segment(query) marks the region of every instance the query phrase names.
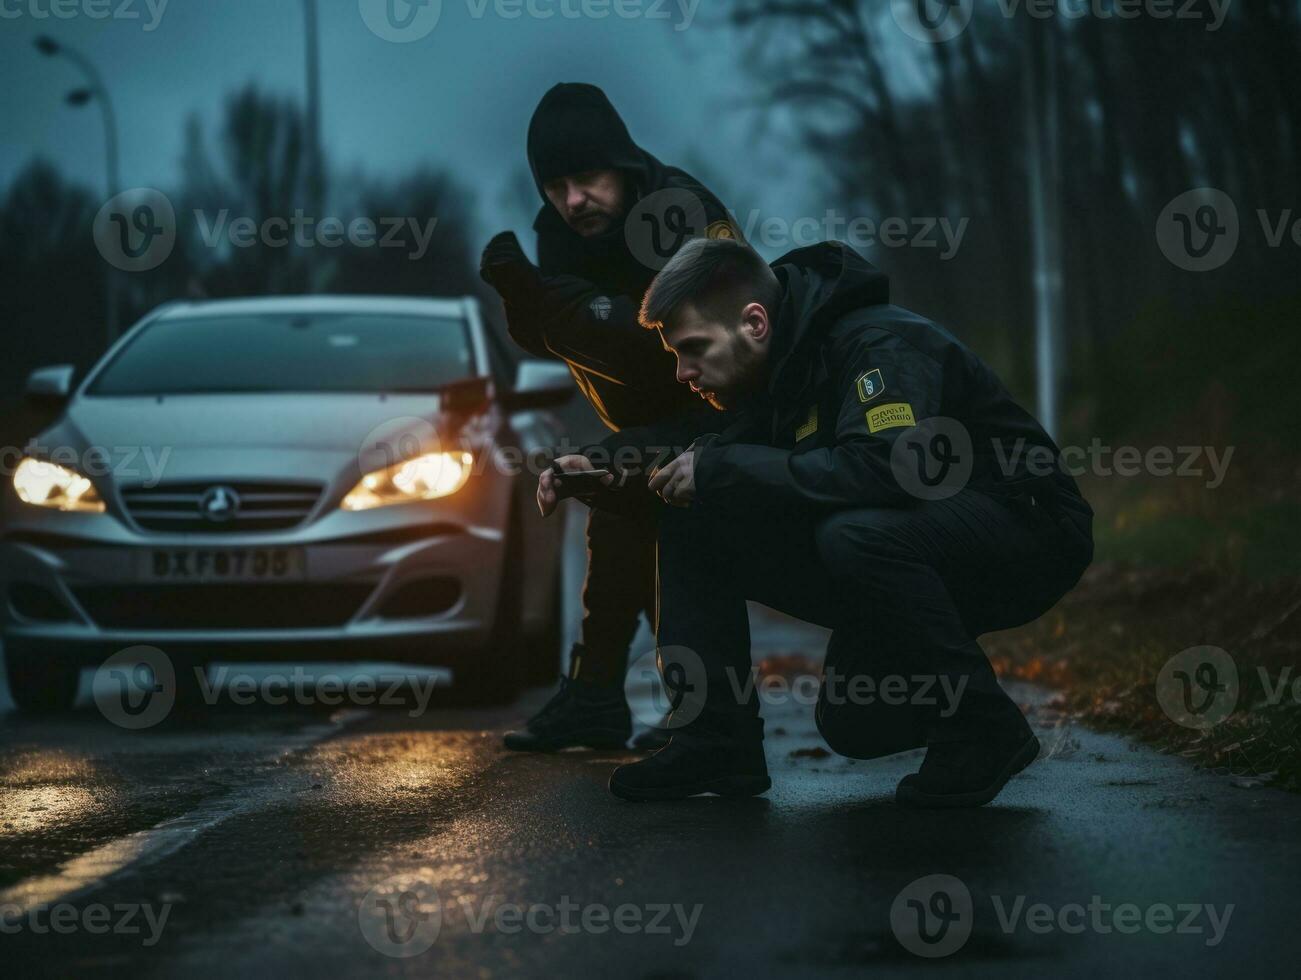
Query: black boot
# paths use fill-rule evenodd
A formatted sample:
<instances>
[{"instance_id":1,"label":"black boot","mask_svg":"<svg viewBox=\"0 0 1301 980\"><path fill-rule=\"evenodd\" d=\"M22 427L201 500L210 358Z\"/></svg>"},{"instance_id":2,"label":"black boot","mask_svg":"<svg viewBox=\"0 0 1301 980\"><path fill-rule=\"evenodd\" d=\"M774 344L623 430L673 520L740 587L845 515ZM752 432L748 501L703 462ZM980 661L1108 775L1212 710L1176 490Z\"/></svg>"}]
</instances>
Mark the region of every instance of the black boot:
<instances>
[{"instance_id":1,"label":"black boot","mask_svg":"<svg viewBox=\"0 0 1301 980\"><path fill-rule=\"evenodd\" d=\"M934 741L929 746L919 772L905 777L896 788L896 802L901 805L920 808L952 808L981 806L994 799L1009 779L1031 764L1040 752L1040 742L1014 705L1015 718L964 739Z\"/></svg>"},{"instance_id":2,"label":"black boot","mask_svg":"<svg viewBox=\"0 0 1301 980\"><path fill-rule=\"evenodd\" d=\"M635 801L683 799L703 793L713 793L723 796L752 796L765 792L771 785L763 750L761 718L741 717L719 724L703 725L699 722L685 728L672 731L670 741L665 747L646 759L617 767L610 778L609 789L616 797Z\"/></svg>"},{"instance_id":3,"label":"black boot","mask_svg":"<svg viewBox=\"0 0 1301 980\"><path fill-rule=\"evenodd\" d=\"M622 688L605 688L580 680L562 677L559 690L537 714L527 722L524 730L508 732L504 740L506 748L519 751L552 752L571 747L583 747L599 749L623 749L631 733L631 714Z\"/></svg>"}]
</instances>

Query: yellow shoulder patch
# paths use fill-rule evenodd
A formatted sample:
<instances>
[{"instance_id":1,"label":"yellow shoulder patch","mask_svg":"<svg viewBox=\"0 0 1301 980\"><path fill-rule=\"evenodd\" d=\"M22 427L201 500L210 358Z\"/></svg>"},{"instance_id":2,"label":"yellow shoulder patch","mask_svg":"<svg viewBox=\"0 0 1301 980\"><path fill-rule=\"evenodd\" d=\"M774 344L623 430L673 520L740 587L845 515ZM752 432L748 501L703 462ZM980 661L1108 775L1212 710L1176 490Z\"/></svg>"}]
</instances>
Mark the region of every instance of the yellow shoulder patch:
<instances>
[{"instance_id":1,"label":"yellow shoulder patch","mask_svg":"<svg viewBox=\"0 0 1301 980\"><path fill-rule=\"evenodd\" d=\"M810 409L807 421L797 428L795 433L796 441L800 441L816 432L818 428L818 407L815 403Z\"/></svg>"},{"instance_id":2,"label":"yellow shoulder patch","mask_svg":"<svg viewBox=\"0 0 1301 980\"><path fill-rule=\"evenodd\" d=\"M738 230L729 219L721 219L708 225L705 230L705 237L712 239L724 239L741 240L741 236Z\"/></svg>"},{"instance_id":3,"label":"yellow shoulder patch","mask_svg":"<svg viewBox=\"0 0 1301 980\"><path fill-rule=\"evenodd\" d=\"M909 403L886 403L866 412L866 419L869 432L873 433L890 428L901 427L910 427L916 424L912 407Z\"/></svg>"}]
</instances>

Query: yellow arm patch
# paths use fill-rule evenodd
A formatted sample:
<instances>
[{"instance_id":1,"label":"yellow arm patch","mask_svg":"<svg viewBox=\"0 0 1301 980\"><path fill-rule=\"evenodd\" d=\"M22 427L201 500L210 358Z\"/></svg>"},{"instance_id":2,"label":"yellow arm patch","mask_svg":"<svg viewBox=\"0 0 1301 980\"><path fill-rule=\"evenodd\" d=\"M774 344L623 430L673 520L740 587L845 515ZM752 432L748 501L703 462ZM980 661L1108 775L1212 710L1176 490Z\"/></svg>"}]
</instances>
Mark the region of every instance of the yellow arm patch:
<instances>
[{"instance_id":1,"label":"yellow arm patch","mask_svg":"<svg viewBox=\"0 0 1301 980\"><path fill-rule=\"evenodd\" d=\"M795 433L796 441L800 441L816 432L818 428L818 407L815 403L810 409L807 421L797 428Z\"/></svg>"},{"instance_id":2,"label":"yellow arm patch","mask_svg":"<svg viewBox=\"0 0 1301 980\"><path fill-rule=\"evenodd\" d=\"M869 432L873 433L890 428L901 427L910 427L916 424L912 406L908 403L886 403L866 412L866 419Z\"/></svg>"}]
</instances>

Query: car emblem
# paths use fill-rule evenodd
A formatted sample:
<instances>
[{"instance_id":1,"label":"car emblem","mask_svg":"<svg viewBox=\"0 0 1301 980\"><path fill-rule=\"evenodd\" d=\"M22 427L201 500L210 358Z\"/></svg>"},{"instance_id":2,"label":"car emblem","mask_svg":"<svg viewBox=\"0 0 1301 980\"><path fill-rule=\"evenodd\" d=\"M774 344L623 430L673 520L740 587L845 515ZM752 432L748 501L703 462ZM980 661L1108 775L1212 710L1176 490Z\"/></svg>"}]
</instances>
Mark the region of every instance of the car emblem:
<instances>
[{"instance_id":1,"label":"car emblem","mask_svg":"<svg viewBox=\"0 0 1301 980\"><path fill-rule=\"evenodd\" d=\"M203 493L199 501L199 509L204 518L213 522L224 522L233 519L239 510L240 501L236 492L231 487L218 485L211 487Z\"/></svg>"}]
</instances>

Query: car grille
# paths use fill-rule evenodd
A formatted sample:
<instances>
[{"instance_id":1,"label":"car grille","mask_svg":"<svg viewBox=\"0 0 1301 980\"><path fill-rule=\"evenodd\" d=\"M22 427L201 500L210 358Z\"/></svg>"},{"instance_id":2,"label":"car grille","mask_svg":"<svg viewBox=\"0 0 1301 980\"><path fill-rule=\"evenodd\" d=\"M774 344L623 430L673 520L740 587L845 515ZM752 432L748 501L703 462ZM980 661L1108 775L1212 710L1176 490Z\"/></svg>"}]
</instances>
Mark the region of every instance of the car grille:
<instances>
[{"instance_id":1,"label":"car grille","mask_svg":"<svg viewBox=\"0 0 1301 980\"><path fill-rule=\"evenodd\" d=\"M73 588L74 595L96 625L111 629L210 630L318 628L340 626L350 621L374 589L374 582L291 584L208 584L141 586L87 585Z\"/></svg>"},{"instance_id":2,"label":"car grille","mask_svg":"<svg viewBox=\"0 0 1301 980\"><path fill-rule=\"evenodd\" d=\"M122 489L122 499L131 518L143 529L163 532L216 534L282 530L302 524L323 492L320 484L298 483L230 483L204 482L129 488ZM206 495L220 488L231 491L238 500L232 515L223 520L213 520L205 515L201 505Z\"/></svg>"}]
</instances>

